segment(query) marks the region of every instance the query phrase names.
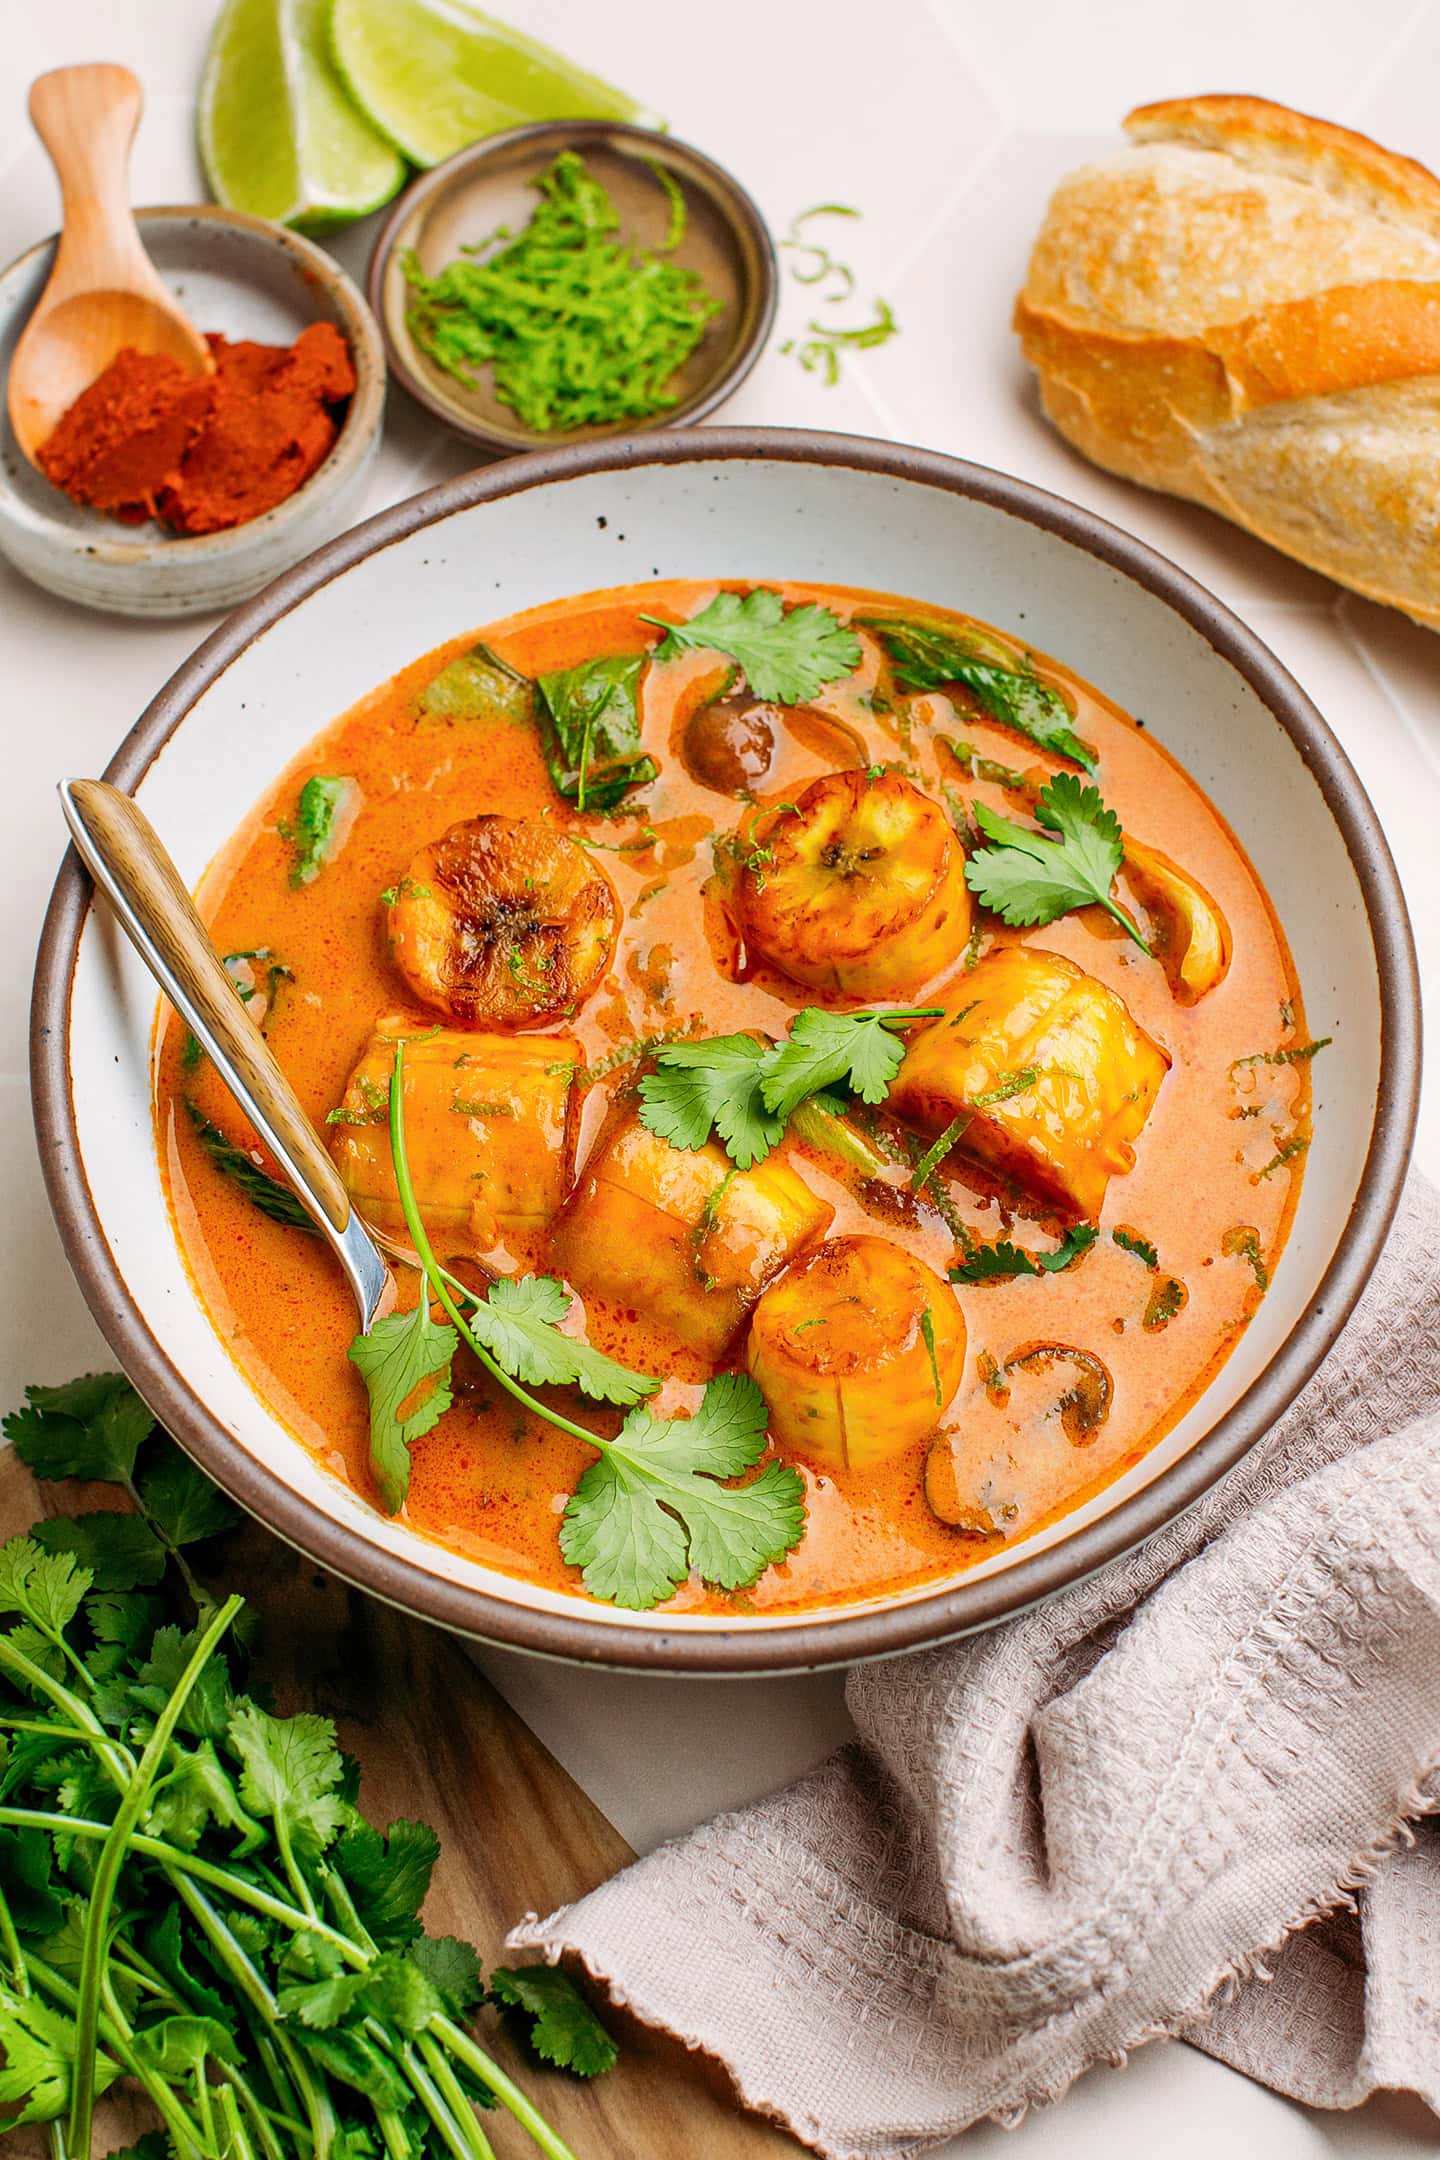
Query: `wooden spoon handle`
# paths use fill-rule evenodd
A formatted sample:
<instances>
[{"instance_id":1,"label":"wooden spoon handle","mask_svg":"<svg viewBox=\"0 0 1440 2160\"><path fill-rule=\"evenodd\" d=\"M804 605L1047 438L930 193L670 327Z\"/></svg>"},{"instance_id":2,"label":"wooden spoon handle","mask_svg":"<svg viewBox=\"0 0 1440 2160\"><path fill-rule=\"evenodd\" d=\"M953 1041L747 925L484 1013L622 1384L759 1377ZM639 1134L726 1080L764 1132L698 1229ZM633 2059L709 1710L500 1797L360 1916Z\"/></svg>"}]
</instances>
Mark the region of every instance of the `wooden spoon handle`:
<instances>
[{"instance_id":1,"label":"wooden spoon handle","mask_svg":"<svg viewBox=\"0 0 1440 2160\"><path fill-rule=\"evenodd\" d=\"M212 1055L258 1131L275 1154L302 1198L321 1210L336 1231L344 1231L350 1216L349 1198L333 1162L223 966L175 866L143 812L130 798L103 781L73 780L61 784L62 803L79 854L116 907L124 928L203 1047Z\"/></svg>"},{"instance_id":2,"label":"wooden spoon handle","mask_svg":"<svg viewBox=\"0 0 1440 2160\"><path fill-rule=\"evenodd\" d=\"M113 284L148 286L153 276L128 204L128 159L142 110L142 89L133 72L117 64L97 63L57 69L39 77L30 89L29 108L32 121L54 164L61 186L63 219L55 282L80 291L104 290Z\"/></svg>"}]
</instances>

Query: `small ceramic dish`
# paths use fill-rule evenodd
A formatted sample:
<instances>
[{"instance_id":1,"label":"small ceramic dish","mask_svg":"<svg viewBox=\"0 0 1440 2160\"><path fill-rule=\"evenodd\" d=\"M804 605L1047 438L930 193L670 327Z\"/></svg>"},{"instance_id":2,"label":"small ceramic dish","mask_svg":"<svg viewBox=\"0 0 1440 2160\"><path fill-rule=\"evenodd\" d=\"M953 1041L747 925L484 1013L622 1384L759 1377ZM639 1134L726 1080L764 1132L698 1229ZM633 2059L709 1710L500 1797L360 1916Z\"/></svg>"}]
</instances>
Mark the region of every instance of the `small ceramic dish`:
<instances>
[{"instance_id":1,"label":"small ceramic dish","mask_svg":"<svg viewBox=\"0 0 1440 2160\"><path fill-rule=\"evenodd\" d=\"M733 177L702 153L662 133L624 124L568 119L519 127L468 147L418 179L401 198L377 238L368 273L368 292L395 379L430 411L492 456L695 423L729 397L753 368L774 325L779 279L773 246L758 207ZM664 241L670 216L669 196L653 169L658 166L681 188L687 226L673 260L696 273L722 306L675 381L677 405L649 421L544 434L523 425L496 395L487 370L472 387L440 368L414 339L406 319L410 296L402 264L412 249L430 277L502 227L518 232L536 208L533 181L565 150L578 151L620 211L622 236L632 244L656 248Z\"/></svg>"},{"instance_id":2,"label":"small ceramic dish","mask_svg":"<svg viewBox=\"0 0 1440 2160\"><path fill-rule=\"evenodd\" d=\"M157 525L129 526L72 502L31 466L18 447L7 415L0 419L0 551L37 584L81 605L130 616L178 616L223 610L248 596L355 519L365 473L379 441L385 386L384 352L377 327L358 290L330 257L309 241L258 218L211 206L163 206L135 212L142 239L163 280L202 331L288 345L312 322L332 321L348 339L358 384L335 445L325 462L292 497L244 526L205 536L173 536ZM0 273L0 379L3 383L16 342L49 276L56 241L52 235Z\"/></svg>"},{"instance_id":3,"label":"small ceramic dish","mask_svg":"<svg viewBox=\"0 0 1440 2160\"><path fill-rule=\"evenodd\" d=\"M753 580L754 572L916 597L1022 633L1152 723L1246 848L1287 931L1311 1023L1341 1045L1315 1068L1314 1139L1294 1227L1270 1290L1211 1383L1156 1445L1088 1501L948 1579L855 1602L765 1617L631 1611L529 1583L425 1538L331 1473L252 1389L188 1276L167 1209L152 1113L153 984L70 854L59 876L40 950L31 1026L37 1132L50 1198L82 1290L121 1363L167 1428L241 1504L299 1550L386 1601L471 1636L527 1650L654 1672L751 1673L843 1663L915 1649L993 1622L1067 1586L1168 1523L1228 1470L1289 1405L1334 1340L1370 1275L1398 1200L1413 1132L1420 1074L1419 997L1412 938L1392 860L1361 784L1323 718L1256 636L1186 575L1121 530L1020 481L901 445L769 429L707 428L567 448L474 471L380 513L293 570L211 636L143 713L105 775L141 803L192 886L230 838L239 807L255 801L318 729L423 653L487 620L639 577Z\"/></svg>"}]
</instances>

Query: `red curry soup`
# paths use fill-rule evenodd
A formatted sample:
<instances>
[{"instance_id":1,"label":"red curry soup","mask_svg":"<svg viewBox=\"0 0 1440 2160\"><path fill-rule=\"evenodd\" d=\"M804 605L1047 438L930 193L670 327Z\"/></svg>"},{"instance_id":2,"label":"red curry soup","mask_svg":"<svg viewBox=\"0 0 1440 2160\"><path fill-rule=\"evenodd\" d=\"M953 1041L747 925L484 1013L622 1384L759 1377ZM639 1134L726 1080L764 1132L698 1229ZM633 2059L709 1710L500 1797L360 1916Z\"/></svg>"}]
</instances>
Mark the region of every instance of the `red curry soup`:
<instances>
[{"instance_id":1,"label":"red curry soup","mask_svg":"<svg viewBox=\"0 0 1440 2160\"><path fill-rule=\"evenodd\" d=\"M1311 1042L1284 933L1235 835L1154 734L1058 662L958 613L855 589L659 582L576 597L511 617L421 658L321 733L237 832L205 883L206 916L238 991L328 1142L354 1203L396 1260L400 1310L362 1342L342 1276L184 1025L163 1018L157 1060L158 1137L178 1239L211 1318L258 1395L335 1475L428 1538L489 1567L580 1596L676 1612L770 1615L897 1592L958 1573L1078 1506L1146 1454L1215 1376L1266 1292L1295 1211L1309 1129Z\"/></svg>"}]
</instances>

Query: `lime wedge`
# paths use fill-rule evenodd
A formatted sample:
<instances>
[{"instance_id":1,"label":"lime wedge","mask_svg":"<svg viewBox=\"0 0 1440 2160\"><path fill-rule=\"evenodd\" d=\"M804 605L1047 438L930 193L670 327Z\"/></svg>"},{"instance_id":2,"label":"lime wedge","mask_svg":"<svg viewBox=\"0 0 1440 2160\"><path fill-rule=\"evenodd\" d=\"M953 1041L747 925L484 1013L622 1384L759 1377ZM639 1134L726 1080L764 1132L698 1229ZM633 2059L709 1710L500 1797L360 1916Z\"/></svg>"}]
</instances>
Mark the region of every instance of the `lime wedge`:
<instances>
[{"instance_id":1,"label":"lime wedge","mask_svg":"<svg viewBox=\"0 0 1440 2160\"><path fill-rule=\"evenodd\" d=\"M351 101L336 71L328 40L329 0L225 0L212 33L199 100L199 143L207 177L219 202L284 224L324 227L357 218L388 200L404 181L406 167L392 144L374 130Z\"/></svg>"},{"instance_id":2,"label":"lime wedge","mask_svg":"<svg viewBox=\"0 0 1440 2160\"><path fill-rule=\"evenodd\" d=\"M568 117L593 117L629 121L649 118L631 98L571 64L557 53L458 0L332 0L331 33L335 60L351 93L371 122L416 164L430 167L481 137L527 122Z\"/></svg>"}]
</instances>

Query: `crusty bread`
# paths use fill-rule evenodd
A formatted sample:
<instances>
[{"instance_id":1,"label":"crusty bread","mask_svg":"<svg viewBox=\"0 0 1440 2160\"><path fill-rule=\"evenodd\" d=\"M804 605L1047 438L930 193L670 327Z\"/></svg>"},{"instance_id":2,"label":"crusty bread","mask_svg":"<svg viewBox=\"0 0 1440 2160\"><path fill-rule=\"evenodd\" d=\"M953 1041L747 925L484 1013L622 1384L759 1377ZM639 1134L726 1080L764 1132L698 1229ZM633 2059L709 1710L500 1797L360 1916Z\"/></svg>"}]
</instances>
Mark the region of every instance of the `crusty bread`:
<instances>
[{"instance_id":1,"label":"crusty bread","mask_svg":"<svg viewBox=\"0 0 1440 2160\"><path fill-rule=\"evenodd\" d=\"M1125 121L1132 146L1070 175L1053 195L1016 309L1016 327L1039 378L1045 411L1064 435L1096 463L1149 486L1198 500L1338 581L1440 629L1440 178L1350 131L1253 97L1209 96L1142 106Z\"/></svg>"}]
</instances>

